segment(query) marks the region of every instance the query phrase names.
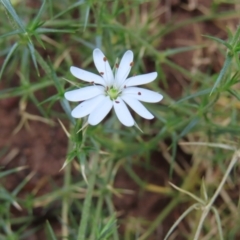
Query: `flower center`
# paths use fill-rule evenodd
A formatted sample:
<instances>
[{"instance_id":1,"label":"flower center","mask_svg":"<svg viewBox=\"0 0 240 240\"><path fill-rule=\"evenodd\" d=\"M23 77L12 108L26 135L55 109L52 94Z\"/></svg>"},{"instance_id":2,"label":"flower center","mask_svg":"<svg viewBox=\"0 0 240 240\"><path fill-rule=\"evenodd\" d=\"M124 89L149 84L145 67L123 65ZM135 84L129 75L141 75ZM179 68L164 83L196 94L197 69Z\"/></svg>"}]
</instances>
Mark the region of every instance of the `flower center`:
<instances>
[{"instance_id":1,"label":"flower center","mask_svg":"<svg viewBox=\"0 0 240 240\"><path fill-rule=\"evenodd\" d=\"M112 87L106 90L106 94L110 97L111 100L116 100L120 93L119 90Z\"/></svg>"}]
</instances>

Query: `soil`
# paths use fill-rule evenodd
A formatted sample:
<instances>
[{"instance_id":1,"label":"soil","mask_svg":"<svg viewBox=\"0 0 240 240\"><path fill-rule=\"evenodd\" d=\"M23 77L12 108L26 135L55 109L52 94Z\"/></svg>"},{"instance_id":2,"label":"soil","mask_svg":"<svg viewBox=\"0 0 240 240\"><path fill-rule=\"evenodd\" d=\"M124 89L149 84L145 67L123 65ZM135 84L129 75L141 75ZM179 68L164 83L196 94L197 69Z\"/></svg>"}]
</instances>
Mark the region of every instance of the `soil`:
<instances>
[{"instance_id":1,"label":"soil","mask_svg":"<svg viewBox=\"0 0 240 240\"><path fill-rule=\"evenodd\" d=\"M54 126L38 121L29 120L28 124L29 128L23 126L16 134L12 134L21 120L19 113L19 98L11 98L0 101L0 167L4 166L4 169L11 169L20 166L28 166L25 170L21 171L6 178L3 183L7 189L12 190L30 173L34 174L32 178L21 192L22 195L34 191L38 197L52 190L52 186L48 183L51 178L61 186L62 178L62 172L59 171L64 163L66 154L67 138L62 129L56 121ZM227 26L231 29L235 29L237 25L236 19L228 19L226 20L210 21L190 24L164 36L159 45L159 50L188 46L205 43L208 47L199 50L191 51L175 55L170 58L173 62L193 72L196 69L209 70L218 73L223 63L223 57L217 50L216 44L211 41L204 38L202 34L223 38L228 37L225 30ZM161 212L169 201L169 199L158 193L146 191L141 191L139 187L129 176L123 168L118 173L115 180L115 187L133 190L134 194L126 194L123 198L114 197L114 204L118 212L120 212L120 219L142 218L151 221L155 219L159 212ZM174 0L168 6L167 12L160 17L159 21L166 23L173 20L176 23L198 16L202 16L209 11L211 0L188 1ZM140 178L145 180L150 183L158 185L165 185L169 180L169 166L160 151L153 153L151 160L151 165L155 167L156 171L154 173L138 166L134 166L134 170ZM163 69L166 75L168 84L171 87L166 90L170 96L176 99L180 97L183 89L191 80L187 78L180 73L175 72L164 64ZM167 218L159 229L148 239L161 239L172 224L179 216L181 209L177 209L171 214L171 218ZM52 213L45 212L40 208L34 209L34 215L38 217L39 221L34 224L40 225L45 223L46 219L50 219L54 229L58 229L58 220L52 217ZM44 231L39 231L25 239L29 240L37 240L44 239ZM27 108L28 113L39 115L35 107L30 104ZM223 4L220 11L226 10L230 5ZM123 231L127 226L122 223L119 231ZM20 214L16 209L12 212ZM199 2L195 7L193 2ZM184 154L179 148L180 155ZM24 215L25 210L21 214ZM3 90L3 85L0 86Z\"/></svg>"}]
</instances>

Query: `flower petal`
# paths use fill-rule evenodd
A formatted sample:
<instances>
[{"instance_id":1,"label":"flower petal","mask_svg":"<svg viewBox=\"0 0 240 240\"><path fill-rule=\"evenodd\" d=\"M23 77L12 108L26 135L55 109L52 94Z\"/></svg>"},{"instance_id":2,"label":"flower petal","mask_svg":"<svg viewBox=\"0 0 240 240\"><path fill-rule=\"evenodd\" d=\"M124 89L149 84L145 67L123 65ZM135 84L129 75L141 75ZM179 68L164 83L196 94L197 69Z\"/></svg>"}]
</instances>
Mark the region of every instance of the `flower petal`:
<instances>
[{"instance_id":1,"label":"flower petal","mask_svg":"<svg viewBox=\"0 0 240 240\"><path fill-rule=\"evenodd\" d=\"M94 97L98 95L104 94L104 87L100 86L88 86L83 88L70 91L66 92L64 95L67 100L74 102L83 101Z\"/></svg>"},{"instance_id":2,"label":"flower petal","mask_svg":"<svg viewBox=\"0 0 240 240\"><path fill-rule=\"evenodd\" d=\"M146 89L135 87L131 87L124 89L122 92L122 96L123 96L127 95L139 100L145 102L153 103L161 101L163 97L162 95L156 92Z\"/></svg>"},{"instance_id":3,"label":"flower petal","mask_svg":"<svg viewBox=\"0 0 240 240\"><path fill-rule=\"evenodd\" d=\"M81 118L88 115L89 114L94 110L99 103L101 101L106 97L103 95L99 95L95 97L85 101L80 104L76 107L75 107L71 113L72 117L77 118Z\"/></svg>"},{"instance_id":4,"label":"flower petal","mask_svg":"<svg viewBox=\"0 0 240 240\"><path fill-rule=\"evenodd\" d=\"M116 83L119 88L124 81L125 81L128 76L130 71L133 64L133 52L129 50L127 51L126 51L122 58L118 68L117 69L115 78L117 82Z\"/></svg>"},{"instance_id":5,"label":"flower petal","mask_svg":"<svg viewBox=\"0 0 240 240\"><path fill-rule=\"evenodd\" d=\"M123 95L125 96L121 96L121 97L135 112L142 117L146 119L153 119L154 117L145 107L145 106L136 99L131 97L127 95Z\"/></svg>"},{"instance_id":6,"label":"flower petal","mask_svg":"<svg viewBox=\"0 0 240 240\"><path fill-rule=\"evenodd\" d=\"M149 83L155 80L157 76L157 72L153 72L151 73L145 74L131 77L126 80L126 82L125 86L127 87L140 85Z\"/></svg>"},{"instance_id":7,"label":"flower petal","mask_svg":"<svg viewBox=\"0 0 240 240\"><path fill-rule=\"evenodd\" d=\"M113 103L110 99L108 95L107 97L103 97L105 98L100 102L99 103L96 107L90 114L88 118L88 123L91 125L96 125L102 121L112 108L113 104Z\"/></svg>"},{"instance_id":8,"label":"flower petal","mask_svg":"<svg viewBox=\"0 0 240 240\"><path fill-rule=\"evenodd\" d=\"M95 84L100 84L104 86L105 86L105 82L103 78L102 77L90 72L84 70L73 66L72 67L71 65L70 70L72 74L72 75L81 80Z\"/></svg>"},{"instance_id":9,"label":"flower petal","mask_svg":"<svg viewBox=\"0 0 240 240\"><path fill-rule=\"evenodd\" d=\"M130 127L134 125L134 120L131 114L126 105L120 97L117 98L117 99L113 101L113 104L115 112L120 122L124 125L128 127Z\"/></svg>"},{"instance_id":10,"label":"flower petal","mask_svg":"<svg viewBox=\"0 0 240 240\"><path fill-rule=\"evenodd\" d=\"M111 86L111 85L113 82L114 78L112 70L107 59L100 49L94 49L93 54L93 59L96 67L101 76L104 78L106 84L105 85Z\"/></svg>"}]
</instances>

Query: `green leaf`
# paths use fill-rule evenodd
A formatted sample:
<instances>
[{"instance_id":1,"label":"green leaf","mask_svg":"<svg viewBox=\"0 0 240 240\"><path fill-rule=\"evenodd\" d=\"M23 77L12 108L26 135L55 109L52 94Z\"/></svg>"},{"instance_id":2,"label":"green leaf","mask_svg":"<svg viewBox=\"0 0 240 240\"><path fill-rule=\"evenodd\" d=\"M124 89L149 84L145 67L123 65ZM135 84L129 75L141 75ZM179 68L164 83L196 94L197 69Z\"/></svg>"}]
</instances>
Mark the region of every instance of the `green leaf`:
<instances>
[{"instance_id":1,"label":"green leaf","mask_svg":"<svg viewBox=\"0 0 240 240\"><path fill-rule=\"evenodd\" d=\"M104 240L109 239L110 235L112 235L114 227L116 226L116 220L115 216L111 216L107 223L105 224L98 237L97 240Z\"/></svg>"},{"instance_id":2,"label":"green leaf","mask_svg":"<svg viewBox=\"0 0 240 240\"><path fill-rule=\"evenodd\" d=\"M232 39L233 37L233 35L230 29L228 28L230 27L226 27L227 35L228 35L228 39Z\"/></svg>"},{"instance_id":3,"label":"green leaf","mask_svg":"<svg viewBox=\"0 0 240 240\"><path fill-rule=\"evenodd\" d=\"M234 52L234 58L237 64L238 68L239 70L240 68L240 62L239 57L239 53Z\"/></svg>"},{"instance_id":4,"label":"green leaf","mask_svg":"<svg viewBox=\"0 0 240 240\"><path fill-rule=\"evenodd\" d=\"M205 183L204 179L202 178L201 186L200 190L201 198L202 199L206 202L207 202L209 198L208 197L207 189Z\"/></svg>"},{"instance_id":5,"label":"green leaf","mask_svg":"<svg viewBox=\"0 0 240 240\"><path fill-rule=\"evenodd\" d=\"M16 205L13 203L17 203L16 202L15 196L11 196L13 195L9 193L6 189L2 188L0 188L0 200L6 200L10 202L12 203L10 204Z\"/></svg>"},{"instance_id":6,"label":"green leaf","mask_svg":"<svg viewBox=\"0 0 240 240\"><path fill-rule=\"evenodd\" d=\"M65 161L61 169L61 170L65 168L68 164L72 162L76 156L76 151L74 148L74 150L68 153Z\"/></svg>"},{"instance_id":7,"label":"green leaf","mask_svg":"<svg viewBox=\"0 0 240 240\"><path fill-rule=\"evenodd\" d=\"M58 95L54 95L40 102L39 105L42 105L48 102L53 102L51 101L55 102L59 100L60 100L60 96Z\"/></svg>"},{"instance_id":8,"label":"green leaf","mask_svg":"<svg viewBox=\"0 0 240 240\"><path fill-rule=\"evenodd\" d=\"M200 119L197 117L195 118L193 118L189 123L182 131L179 136L179 138L182 138L183 137L190 132L192 128L196 126Z\"/></svg>"},{"instance_id":9,"label":"green leaf","mask_svg":"<svg viewBox=\"0 0 240 240\"><path fill-rule=\"evenodd\" d=\"M225 41L221 39L211 36L207 35L203 35L203 36L213 40L219 43L224 45L230 50L234 49L233 48L232 45Z\"/></svg>"},{"instance_id":10,"label":"green leaf","mask_svg":"<svg viewBox=\"0 0 240 240\"><path fill-rule=\"evenodd\" d=\"M177 152L177 148L178 138L176 132L174 132L170 135L172 135L172 142L171 146L172 152L171 156L172 154L170 165L170 172L169 174L171 179L172 177L173 172L173 168L175 161Z\"/></svg>"},{"instance_id":11,"label":"green leaf","mask_svg":"<svg viewBox=\"0 0 240 240\"><path fill-rule=\"evenodd\" d=\"M45 46L41 38L38 34L34 34L34 36L39 44L43 47L42 48L46 50Z\"/></svg>"},{"instance_id":12,"label":"green leaf","mask_svg":"<svg viewBox=\"0 0 240 240\"><path fill-rule=\"evenodd\" d=\"M39 112L46 118L47 118L47 114L45 110L40 104L38 100L35 96L34 93L30 93L29 97L37 108L38 108Z\"/></svg>"},{"instance_id":13,"label":"green leaf","mask_svg":"<svg viewBox=\"0 0 240 240\"><path fill-rule=\"evenodd\" d=\"M35 91L46 88L47 87L53 85L53 83L49 81L45 81L45 82L36 83L26 87L27 86L22 86L18 87L5 89L1 91L0 92L0 99L2 99L16 96L20 96L27 95L34 92Z\"/></svg>"},{"instance_id":14,"label":"green leaf","mask_svg":"<svg viewBox=\"0 0 240 240\"><path fill-rule=\"evenodd\" d=\"M50 236L51 240L57 240L57 238L48 220L46 221L47 229L47 230Z\"/></svg>"},{"instance_id":15,"label":"green leaf","mask_svg":"<svg viewBox=\"0 0 240 240\"><path fill-rule=\"evenodd\" d=\"M64 90L62 84L61 84L59 79L54 69L50 60L49 58L48 65L48 66L51 72L51 78L52 78L59 93L59 94L63 95L64 94Z\"/></svg>"},{"instance_id":16,"label":"green leaf","mask_svg":"<svg viewBox=\"0 0 240 240\"><path fill-rule=\"evenodd\" d=\"M6 9L10 14L13 18L14 20L18 25L23 32L26 33L25 27L24 26L22 22L17 14L10 1L8 0L1 0L2 3Z\"/></svg>"},{"instance_id":17,"label":"green leaf","mask_svg":"<svg viewBox=\"0 0 240 240\"><path fill-rule=\"evenodd\" d=\"M169 237L173 232L177 226L178 225L179 225L182 220L191 212L194 210L198 209L202 206L200 205L202 204L196 203L186 209L178 218L175 222L171 227L167 233L164 239L165 240L167 240Z\"/></svg>"},{"instance_id":18,"label":"green leaf","mask_svg":"<svg viewBox=\"0 0 240 240\"><path fill-rule=\"evenodd\" d=\"M237 91L233 90L234 89L229 89L228 92L235 97L240 101L240 96Z\"/></svg>"},{"instance_id":19,"label":"green leaf","mask_svg":"<svg viewBox=\"0 0 240 240\"><path fill-rule=\"evenodd\" d=\"M223 226L221 222L221 219L219 215L218 210L214 207L211 208L211 209L213 212L214 213L217 224L219 237L220 240L224 240L224 236L222 226ZM233 237L232 239L234 239Z\"/></svg>"},{"instance_id":20,"label":"green leaf","mask_svg":"<svg viewBox=\"0 0 240 240\"><path fill-rule=\"evenodd\" d=\"M11 48L9 52L8 53L8 54L3 63L0 73L0 81L2 77L2 75L6 66L12 55L17 48L19 44L18 43L17 41Z\"/></svg>"},{"instance_id":21,"label":"green leaf","mask_svg":"<svg viewBox=\"0 0 240 240\"><path fill-rule=\"evenodd\" d=\"M211 89L206 89L202 90L193 94L188 96L181 99L175 103L173 104L178 104L187 100L191 99L204 95L209 94L211 91Z\"/></svg>"},{"instance_id":22,"label":"green leaf","mask_svg":"<svg viewBox=\"0 0 240 240\"><path fill-rule=\"evenodd\" d=\"M53 68L49 61L49 65L47 62L45 62L40 55L39 53L38 56L38 61L39 59L41 63L43 68L46 72L51 80L53 80L57 89L59 93L60 97L63 96L64 92L64 90L60 82L58 77L57 77L56 73ZM69 103L66 99L62 97L60 100L60 103L63 109L72 123L74 126L76 122L75 120L71 115L71 108Z\"/></svg>"},{"instance_id":23,"label":"green leaf","mask_svg":"<svg viewBox=\"0 0 240 240\"><path fill-rule=\"evenodd\" d=\"M33 26L37 23L38 23L43 12L45 8L46 0L43 0L43 2L39 11L38 12L38 13L32 22L31 26Z\"/></svg>"},{"instance_id":24,"label":"green leaf","mask_svg":"<svg viewBox=\"0 0 240 240\"><path fill-rule=\"evenodd\" d=\"M86 183L87 185L88 183L88 181L86 175L86 164L87 166L86 161L86 153L84 151L80 151L77 155L77 157L79 161L81 169L81 173L83 178Z\"/></svg>"},{"instance_id":25,"label":"green leaf","mask_svg":"<svg viewBox=\"0 0 240 240\"><path fill-rule=\"evenodd\" d=\"M133 169L132 166L128 165L130 164L126 164L122 167L124 167L124 169L127 173L132 179L135 182L140 186L143 188L145 188L147 184L147 181L139 176Z\"/></svg>"},{"instance_id":26,"label":"green leaf","mask_svg":"<svg viewBox=\"0 0 240 240\"><path fill-rule=\"evenodd\" d=\"M80 145L82 144L83 138L83 132L78 130L82 129L83 125L83 121L81 120L79 120L74 127L74 142L75 142Z\"/></svg>"},{"instance_id":27,"label":"green leaf","mask_svg":"<svg viewBox=\"0 0 240 240\"><path fill-rule=\"evenodd\" d=\"M36 52L33 44L31 44L33 43L29 41L28 44L29 49L32 59L33 62L36 70L37 71L37 75L40 76L37 63L36 57L35 53L36 55Z\"/></svg>"},{"instance_id":28,"label":"green leaf","mask_svg":"<svg viewBox=\"0 0 240 240\"><path fill-rule=\"evenodd\" d=\"M59 29L43 28L40 28L36 29L36 32L39 33L74 33L77 31L73 30L63 29Z\"/></svg>"},{"instance_id":29,"label":"green leaf","mask_svg":"<svg viewBox=\"0 0 240 240\"><path fill-rule=\"evenodd\" d=\"M0 36L0 39L10 36L22 33L24 33L20 30L18 29L7 33Z\"/></svg>"},{"instance_id":30,"label":"green leaf","mask_svg":"<svg viewBox=\"0 0 240 240\"><path fill-rule=\"evenodd\" d=\"M51 65L46 62L38 52L36 52L36 57L38 62L50 79L54 81L56 87L60 95L63 95L64 91L56 74ZM74 126L76 122L75 120L71 115L71 108L68 101L65 98L61 98L60 101L60 103L63 109L72 123Z\"/></svg>"},{"instance_id":31,"label":"green leaf","mask_svg":"<svg viewBox=\"0 0 240 240\"><path fill-rule=\"evenodd\" d=\"M63 109L67 115L72 124L75 125L76 123L75 119L71 116L71 108L69 102L64 98L60 100L60 103Z\"/></svg>"},{"instance_id":32,"label":"green leaf","mask_svg":"<svg viewBox=\"0 0 240 240\"><path fill-rule=\"evenodd\" d=\"M48 4L49 14L51 17L50 18L54 17L53 16L53 0L48 0Z\"/></svg>"},{"instance_id":33,"label":"green leaf","mask_svg":"<svg viewBox=\"0 0 240 240\"><path fill-rule=\"evenodd\" d=\"M9 148L7 147L2 147L4 148L0 149L0 158L2 158L7 152ZM0 167L0 169L1 169L1 168Z\"/></svg>"},{"instance_id":34,"label":"green leaf","mask_svg":"<svg viewBox=\"0 0 240 240\"><path fill-rule=\"evenodd\" d=\"M174 55L180 53L189 51L205 47L203 46L191 46L189 47L183 47L172 49L167 50L162 53L162 55L166 57Z\"/></svg>"},{"instance_id":35,"label":"green leaf","mask_svg":"<svg viewBox=\"0 0 240 240\"><path fill-rule=\"evenodd\" d=\"M85 3L85 0L80 0L75 3L71 5L65 10L61 12L54 16L52 20L58 18L64 14L72 9L77 7Z\"/></svg>"},{"instance_id":36,"label":"green leaf","mask_svg":"<svg viewBox=\"0 0 240 240\"><path fill-rule=\"evenodd\" d=\"M88 41L84 40L84 39L73 36L72 39L76 41L81 43L87 47L91 49L94 49L95 47L95 45Z\"/></svg>"},{"instance_id":37,"label":"green leaf","mask_svg":"<svg viewBox=\"0 0 240 240\"><path fill-rule=\"evenodd\" d=\"M12 195L14 196L18 196L17 195L23 188L31 179L35 174L36 173L32 172L22 180L23 181L19 183L16 188L12 191Z\"/></svg>"},{"instance_id":38,"label":"green leaf","mask_svg":"<svg viewBox=\"0 0 240 240\"><path fill-rule=\"evenodd\" d=\"M227 71L230 65L232 60L232 56L228 55L227 56L227 57L222 68L216 81L211 91L210 96L219 84Z\"/></svg>"},{"instance_id":39,"label":"green leaf","mask_svg":"<svg viewBox=\"0 0 240 240\"><path fill-rule=\"evenodd\" d=\"M87 26L89 16L90 10L90 6L88 6L86 10L85 16L84 27L83 31L85 31L85 30Z\"/></svg>"},{"instance_id":40,"label":"green leaf","mask_svg":"<svg viewBox=\"0 0 240 240\"><path fill-rule=\"evenodd\" d=\"M0 172L0 178L4 177L10 174L18 172L27 168L24 166L20 167L19 167L9 170L5 170L7 171Z\"/></svg>"},{"instance_id":41,"label":"green leaf","mask_svg":"<svg viewBox=\"0 0 240 240\"><path fill-rule=\"evenodd\" d=\"M38 52L36 52L36 57L39 64L45 72L50 79L54 81L56 87L60 95L63 95L64 91L63 87L62 87L60 82L49 60L49 63L46 62Z\"/></svg>"},{"instance_id":42,"label":"green leaf","mask_svg":"<svg viewBox=\"0 0 240 240\"><path fill-rule=\"evenodd\" d=\"M240 32L240 25L239 27L238 25L237 30L234 36L233 35L232 44L234 47L234 49L239 42Z\"/></svg>"}]
</instances>

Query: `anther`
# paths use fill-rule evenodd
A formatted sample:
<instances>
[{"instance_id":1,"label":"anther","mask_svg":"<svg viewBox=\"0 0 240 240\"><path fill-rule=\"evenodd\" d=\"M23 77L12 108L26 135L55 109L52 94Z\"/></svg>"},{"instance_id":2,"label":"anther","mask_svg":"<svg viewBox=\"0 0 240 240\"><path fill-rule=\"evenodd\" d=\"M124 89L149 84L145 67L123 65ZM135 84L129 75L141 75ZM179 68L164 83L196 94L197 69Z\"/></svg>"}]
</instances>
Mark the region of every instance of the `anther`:
<instances>
[{"instance_id":1,"label":"anther","mask_svg":"<svg viewBox=\"0 0 240 240\"><path fill-rule=\"evenodd\" d=\"M115 64L116 68L119 68L119 64L117 63Z\"/></svg>"},{"instance_id":2,"label":"anther","mask_svg":"<svg viewBox=\"0 0 240 240\"><path fill-rule=\"evenodd\" d=\"M104 75L104 72L100 72L100 75Z\"/></svg>"},{"instance_id":3,"label":"anther","mask_svg":"<svg viewBox=\"0 0 240 240\"><path fill-rule=\"evenodd\" d=\"M141 92L138 92L138 95L141 95Z\"/></svg>"},{"instance_id":4,"label":"anther","mask_svg":"<svg viewBox=\"0 0 240 240\"><path fill-rule=\"evenodd\" d=\"M126 88L126 85L124 85L124 88Z\"/></svg>"},{"instance_id":5,"label":"anther","mask_svg":"<svg viewBox=\"0 0 240 240\"><path fill-rule=\"evenodd\" d=\"M119 101L114 101L117 103L119 103Z\"/></svg>"},{"instance_id":6,"label":"anther","mask_svg":"<svg viewBox=\"0 0 240 240\"><path fill-rule=\"evenodd\" d=\"M106 56L105 58L104 56L103 61L106 62L107 60Z\"/></svg>"},{"instance_id":7,"label":"anther","mask_svg":"<svg viewBox=\"0 0 240 240\"><path fill-rule=\"evenodd\" d=\"M134 64L134 62L131 62L130 64L131 68Z\"/></svg>"},{"instance_id":8,"label":"anther","mask_svg":"<svg viewBox=\"0 0 240 240\"><path fill-rule=\"evenodd\" d=\"M94 81L93 81L91 82L89 83L93 85L94 85Z\"/></svg>"}]
</instances>

